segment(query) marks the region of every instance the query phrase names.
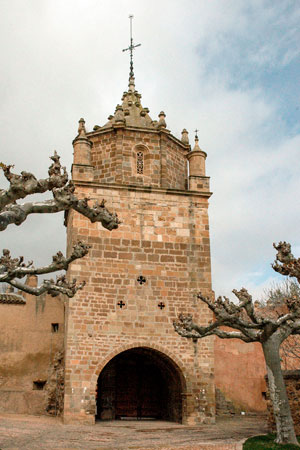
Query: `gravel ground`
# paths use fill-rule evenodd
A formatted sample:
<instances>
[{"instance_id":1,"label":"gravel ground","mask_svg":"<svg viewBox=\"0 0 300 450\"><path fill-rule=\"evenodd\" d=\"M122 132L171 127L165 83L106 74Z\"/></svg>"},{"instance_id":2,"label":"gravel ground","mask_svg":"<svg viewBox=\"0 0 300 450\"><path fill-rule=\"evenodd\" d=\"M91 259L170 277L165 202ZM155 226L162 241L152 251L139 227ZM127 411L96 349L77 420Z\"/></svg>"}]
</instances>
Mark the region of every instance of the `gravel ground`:
<instances>
[{"instance_id":1,"label":"gravel ground","mask_svg":"<svg viewBox=\"0 0 300 450\"><path fill-rule=\"evenodd\" d=\"M75 425L63 425L59 418L39 416L0 414L0 450L9 449L70 449L128 450L148 450L152 449L179 450L195 450L203 448L211 448L220 449L226 444L234 444L239 443L248 437L258 434L265 434L267 430L265 418L261 416L248 416L217 419L216 425L203 425L195 427L186 426L170 422L154 421L125 421L97 422L95 426ZM234 445L225 448L240 448Z\"/></svg>"}]
</instances>

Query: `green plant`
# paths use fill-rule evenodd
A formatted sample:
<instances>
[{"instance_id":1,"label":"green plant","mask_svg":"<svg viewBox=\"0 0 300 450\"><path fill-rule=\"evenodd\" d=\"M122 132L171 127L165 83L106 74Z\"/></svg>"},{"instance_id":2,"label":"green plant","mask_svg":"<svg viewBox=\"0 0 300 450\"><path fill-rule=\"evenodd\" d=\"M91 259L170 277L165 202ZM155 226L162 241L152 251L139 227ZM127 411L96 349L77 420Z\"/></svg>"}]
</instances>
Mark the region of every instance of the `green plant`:
<instances>
[{"instance_id":1,"label":"green plant","mask_svg":"<svg viewBox=\"0 0 300 450\"><path fill-rule=\"evenodd\" d=\"M274 450L276 449L285 450L289 450L298 449L299 447L295 445L291 444L276 444L274 441L277 435L273 434L267 434L269 435L264 435L252 437L246 440L244 444L243 445L243 450L259 450L270 449ZM297 437L297 438L300 443L300 437Z\"/></svg>"}]
</instances>

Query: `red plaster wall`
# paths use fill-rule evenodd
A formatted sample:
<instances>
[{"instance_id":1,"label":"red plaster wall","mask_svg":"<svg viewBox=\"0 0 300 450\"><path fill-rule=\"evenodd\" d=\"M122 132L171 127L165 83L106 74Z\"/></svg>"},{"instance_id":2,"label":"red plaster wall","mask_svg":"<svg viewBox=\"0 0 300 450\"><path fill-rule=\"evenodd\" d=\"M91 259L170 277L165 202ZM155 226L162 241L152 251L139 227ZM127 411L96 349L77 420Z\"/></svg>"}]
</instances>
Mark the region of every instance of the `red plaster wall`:
<instances>
[{"instance_id":1,"label":"red plaster wall","mask_svg":"<svg viewBox=\"0 0 300 450\"><path fill-rule=\"evenodd\" d=\"M52 359L55 353L63 348L64 328L64 307L63 300L46 295L37 297L25 293L26 304L0 304L1 329L0 340L0 411L15 413L40 414L45 413L45 391L38 391L33 389L33 381L40 380L47 380ZM59 323L59 329L58 333L52 333L51 323Z\"/></svg>"},{"instance_id":2,"label":"red plaster wall","mask_svg":"<svg viewBox=\"0 0 300 450\"><path fill-rule=\"evenodd\" d=\"M260 343L246 343L237 339L223 339L215 338L215 385L224 395L226 399L233 402L237 409L261 412L266 410L266 401L261 392L266 392L266 387L264 377L266 373L265 363L263 354Z\"/></svg>"}]
</instances>

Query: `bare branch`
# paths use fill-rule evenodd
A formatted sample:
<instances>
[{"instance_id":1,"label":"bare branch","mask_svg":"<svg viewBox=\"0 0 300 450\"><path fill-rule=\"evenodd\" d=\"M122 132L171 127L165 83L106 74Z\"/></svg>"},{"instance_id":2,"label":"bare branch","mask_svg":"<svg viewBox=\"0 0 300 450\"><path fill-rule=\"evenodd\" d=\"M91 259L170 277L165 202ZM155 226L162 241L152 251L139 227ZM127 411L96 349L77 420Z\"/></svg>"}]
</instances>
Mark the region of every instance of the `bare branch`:
<instances>
[{"instance_id":1,"label":"bare branch","mask_svg":"<svg viewBox=\"0 0 300 450\"><path fill-rule=\"evenodd\" d=\"M28 172L22 171L20 175L12 173L10 169L15 166L11 165L0 164L6 178L10 184L9 190L0 190L0 209L1 211L4 207L13 203L17 200L32 194L41 193L52 190L54 188L59 188L64 186L68 181L68 175L65 167L62 167L59 160L60 158L55 151L53 156L50 158L53 162L49 168L48 173L49 177L46 179L37 180L35 176Z\"/></svg>"},{"instance_id":2,"label":"bare branch","mask_svg":"<svg viewBox=\"0 0 300 450\"><path fill-rule=\"evenodd\" d=\"M180 314L177 321L174 321L173 324L175 331L180 335L187 338L198 339L208 336L212 335L216 335L221 338L237 338L242 340L246 342L252 342L256 340L246 335L241 332L235 331L226 331L219 328L221 324L217 321L205 327L199 326L193 322L191 315L186 315Z\"/></svg>"},{"instance_id":3,"label":"bare branch","mask_svg":"<svg viewBox=\"0 0 300 450\"><path fill-rule=\"evenodd\" d=\"M300 258L296 259L291 252L291 245L284 241L277 244L273 243L274 247L277 251L276 259L272 267L275 271L284 275L297 278L298 282L300 282Z\"/></svg>"},{"instance_id":4,"label":"bare branch","mask_svg":"<svg viewBox=\"0 0 300 450\"><path fill-rule=\"evenodd\" d=\"M121 222L118 218L117 213L110 213L105 206L106 201L103 199L101 203L95 202L92 208L88 207L87 204L88 198L83 200L79 200L77 204L74 204L73 209L90 219L91 222L101 222L102 226L107 229L111 231L112 229L116 229Z\"/></svg>"},{"instance_id":5,"label":"bare branch","mask_svg":"<svg viewBox=\"0 0 300 450\"><path fill-rule=\"evenodd\" d=\"M71 282L67 281L65 275L58 276L55 282L53 279L48 280L44 280L42 284L38 287L33 287L22 283L16 280L12 280L7 282L12 286L23 291L28 293L32 295L38 296L45 293L50 294L53 298L61 294L67 295L69 297L73 297L78 290L82 289L85 285L85 281L79 284L77 284L76 278Z\"/></svg>"},{"instance_id":6,"label":"bare branch","mask_svg":"<svg viewBox=\"0 0 300 450\"><path fill-rule=\"evenodd\" d=\"M235 290L235 289L232 291L240 301L239 307L240 311L243 308L252 322L255 324L260 324L262 323L262 319L258 317L255 311L252 297L245 288L243 288L239 291Z\"/></svg>"},{"instance_id":7,"label":"bare branch","mask_svg":"<svg viewBox=\"0 0 300 450\"><path fill-rule=\"evenodd\" d=\"M23 257L17 258L11 258L9 250L5 249L3 251L3 255L0 259L0 282L7 282L13 285L12 280L18 278L22 278L28 275L39 275L51 273L60 270L67 270L70 263L85 256L88 253L90 246L79 241L73 248L72 254L67 259L60 251L51 259L53 259L52 263L47 266L35 268L30 261L27 265L23 262Z\"/></svg>"},{"instance_id":8,"label":"bare branch","mask_svg":"<svg viewBox=\"0 0 300 450\"><path fill-rule=\"evenodd\" d=\"M102 226L107 229L110 230L117 228L120 223L117 214L111 212L105 207L105 203L104 199L100 205L96 202L93 207L88 207L88 199L78 199L74 194L75 187L73 183L69 182L66 186L58 189L54 188L53 193L54 199L35 203L31 202L23 204L24 205L15 204L6 207L0 214L0 232L6 229L8 225L13 223L19 225L25 221L28 215L32 214L55 213L72 209L77 211L91 220L91 222L101 222Z\"/></svg>"},{"instance_id":9,"label":"bare branch","mask_svg":"<svg viewBox=\"0 0 300 450\"><path fill-rule=\"evenodd\" d=\"M206 297L204 297L200 292L197 296L200 300L207 304L209 308L213 311L217 319L221 323L225 325L231 326L238 329L243 329L243 333L247 329L252 330L261 328L262 324L257 318L257 322L250 322L243 319L242 311L246 304L250 301L252 302L252 299L244 288L239 292L242 292L245 296L247 293L247 298L242 302L238 305L237 305L230 301L227 297L223 297L219 296L215 303ZM254 338L254 335L248 330L249 337ZM238 290L233 292L238 293Z\"/></svg>"}]
</instances>

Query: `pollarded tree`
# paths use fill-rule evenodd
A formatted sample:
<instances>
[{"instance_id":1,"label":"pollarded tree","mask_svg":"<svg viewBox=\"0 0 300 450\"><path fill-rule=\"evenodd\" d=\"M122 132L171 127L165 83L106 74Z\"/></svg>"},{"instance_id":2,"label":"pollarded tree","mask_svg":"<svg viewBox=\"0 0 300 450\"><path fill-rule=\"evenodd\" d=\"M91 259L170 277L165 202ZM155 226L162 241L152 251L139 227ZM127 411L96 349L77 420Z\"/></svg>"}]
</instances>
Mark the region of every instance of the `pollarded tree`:
<instances>
[{"instance_id":1,"label":"pollarded tree","mask_svg":"<svg viewBox=\"0 0 300 450\"><path fill-rule=\"evenodd\" d=\"M225 297L219 297L215 302L199 293L197 298L205 303L214 314L215 320L207 326L203 327L194 323L191 315L180 315L178 320L174 322L174 327L177 333L184 337L195 340L211 335L215 335L222 339L233 338L240 339L245 342L259 342L262 346L266 363L270 396L272 402L277 432L276 443L288 443L298 445L296 437L288 399L280 363L280 345L290 336L300 335L300 306L299 297L293 296L284 298L288 313L274 318L272 314L268 315L261 309L254 304L251 295L244 288L239 291L232 290L239 301L237 305ZM272 267L275 271L287 276L296 278L300 283L300 258L296 259L292 254L290 244L281 241L278 245L273 244L277 251L276 260ZM225 325L233 330L223 329Z\"/></svg>"},{"instance_id":2,"label":"pollarded tree","mask_svg":"<svg viewBox=\"0 0 300 450\"><path fill-rule=\"evenodd\" d=\"M264 298L266 299L266 303L263 307L264 311L268 311L268 312L278 316L282 315L288 312L285 300L287 298L297 298L300 302L300 286L298 282L287 278L283 283L277 284L272 286L268 289L265 292ZM281 362L282 368L286 370L291 369L300 369L300 335L291 335L283 342L280 348Z\"/></svg>"},{"instance_id":3,"label":"pollarded tree","mask_svg":"<svg viewBox=\"0 0 300 450\"><path fill-rule=\"evenodd\" d=\"M10 224L20 225L32 214L50 214L73 209L88 218L92 222L100 222L105 229L112 230L118 228L119 222L117 215L108 211L103 200L101 204L96 203L89 207L89 198L77 199L74 185L68 178L66 168L61 166L59 157L55 151L51 159L52 163L48 171L48 178L39 180L31 173L22 171L20 175L10 172L13 166L0 163L0 167L9 183L8 189L0 189L0 231L4 231ZM71 262L85 256L89 250L89 246L82 242L78 242L74 246L71 254L67 258L60 251L52 257L52 262L47 266L36 268L32 262L25 263L23 257L15 258L11 257L9 250L3 249L3 255L0 259L0 283L6 283L20 290L37 296L43 293L48 293L53 296L64 294L70 297L74 296L77 290L83 287L84 283L77 284L75 280L67 280L65 275L59 275L54 282L54 279L44 280L39 287L28 286L20 280L29 275L44 275L58 271L67 270ZM52 199L41 201L20 203L20 200L34 194L40 194L48 192L52 194Z\"/></svg>"}]
</instances>

